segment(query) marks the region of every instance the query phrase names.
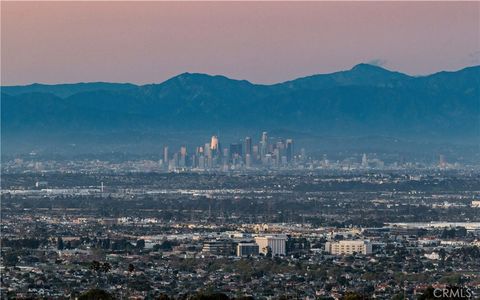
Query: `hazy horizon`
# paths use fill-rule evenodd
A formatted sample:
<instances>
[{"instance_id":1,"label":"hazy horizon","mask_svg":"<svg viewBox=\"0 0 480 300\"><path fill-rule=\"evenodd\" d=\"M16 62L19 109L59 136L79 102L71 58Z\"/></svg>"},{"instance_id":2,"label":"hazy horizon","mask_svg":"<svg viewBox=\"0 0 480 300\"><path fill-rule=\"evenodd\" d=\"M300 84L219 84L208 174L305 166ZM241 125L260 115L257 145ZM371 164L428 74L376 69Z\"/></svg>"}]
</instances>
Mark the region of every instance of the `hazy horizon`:
<instances>
[{"instance_id":1,"label":"hazy horizon","mask_svg":"<svg viewBox=\"0 0 480 300\"><path fill-rule=\"evenodd\" d=\"M245 3L227 2L116 2L2 2L2 41L1 50L2 68L1 85L6 86L39 83L49 84L87 82L127 82L137 84L159 83L184 72L213 74L260 84L272 84L310 75L330 73L348 69L359 63L368 63L414 76L421 76L438 72L457 70L480 64L480 2L296 2L249 2Z\"/></svg>"},{"instance_id":2,"label":"hazy horizon","mask_svg":"<svg viewBox=\"0 0 480 300\"><path fill-rule=\"evenodd\" d=\"M381 68L388 71L400 73L412 77L427 77L438 73L445 72L455 72L470 68L480 67L480 64L475 64L457 69L453 70L439 70L435 72L427 74L419 75L414 75L387 68L383 66L379 66L371 63L360 62L360 63L354 65L350 68L339 70L333 72L325 73L316 73L301 75L297 77L285 80L285 81L269 83L266 84L254 82L247 78L243 79L230 77L223 74L215 74L184 71L162 81L140 84L129 82L98 81L67 82L50 83L38 82L33 82L24 84L14 85L0 85L4 87L17 86L25 86L38 84L41 85L57 85L80 84L101 83L124 84L130 84L139 86L153 84L160 84L171 79L184 74L199 74L211 76L213 77L218 76L222 76L232 80L243 81L247 81L253 84L258 85L272 85L279 84L298 79L319 75L324 75L335 74L333 73L348 71L358 65L365 64Z\"/></svg>"}]
</instances>

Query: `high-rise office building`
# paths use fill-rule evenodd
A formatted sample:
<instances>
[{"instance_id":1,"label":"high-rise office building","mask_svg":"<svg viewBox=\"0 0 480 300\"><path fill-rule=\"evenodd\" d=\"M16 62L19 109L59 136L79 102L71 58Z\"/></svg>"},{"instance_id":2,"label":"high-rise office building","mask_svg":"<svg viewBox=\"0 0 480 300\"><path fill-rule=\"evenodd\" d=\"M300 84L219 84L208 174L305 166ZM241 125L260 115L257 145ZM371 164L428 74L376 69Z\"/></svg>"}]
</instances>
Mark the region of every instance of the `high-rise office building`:
<instances>
[{"instance_id":1,"label":"high-rise office building","mask_svg":"<svg viewBox=\"0 0 480 300\"><path fill-rule=\"evenodd\" d=\"M212 136L211 139L210 148L212 151L212 152L214 155L218 153L219 148L219 144L218 137L216 136Z\"/></svg>"},{"instance_id":2,"label":"high-rise office building","mask_svg":"<svg viewBox=\"0 0 480 300\"><path fill-rule=\"evenodd\" d=\"M263 132L262 135L262 137L260 143L260 152L261 160L263 161L265 157L268 152L268 136L267 132Z\"/></svg>"},{"instance_id":3,"label":"high-rise office building","mask_svg":"<svg viewBox=\"0 0 480 300\"><path fill-rule=\"evenodd\" d=\"M230 155L229 148L224 148L223 151L223 157L222 161L224 164L228 164L228 162Z\"/></svg>"},{"instance_id":4,"label":"high-rise office building","mask_svg":"<svg viewBox=\"0 0 480 300\"><path fill-rule=\"evenodd\" d=\"M186 146L182 146L180 149L179 166L180 167L186 167L186 163L187 151Z\"/></svg>"},{"instance_id":5,"label":"high-rise office building","mask_svg":"<svg viewBox=\"0 0 480 300\"><path fill-rule=\"evenodd\" d=\"M362 167L368 167L368 159L366 154L364 153L362 157L362 161L361 163Z\"/></svg>"},{"instance_id":6,"label":"high-rise office building","mask_svg":"<svg viewBox=\"0 0 480 300\"><path fill-rule=\"evenodd\" d=\"M252 148L252 156L253 160L251 161L255 161L261 158L258 156L260 155L259 152L259 147L258 145L254 145Z\"/></svg>"},{"instance_id":7,"label":"high-rise office building","mask_svg":"<svg viewBox=\"0 0 480 300\"><path fill-rule=\"evenodd\" d=\"M294 144L292 139L287 139L286 142L286 152L287 162L290 163L293 161L294 153Z\"/></svg>"},{"instance_id":8,"label":"high-rise office building","mask_svg":"<svg viewBox=\"0 0 480 300\"><path fill-rule=\"evenodd\" d=\"M268 134L267 132L263 132L262 134L262 138L261 141L265 143L269 142L268 141Z\"/></svg>"},{"instance_id":9,"label":"high-rise office building","mask_svg":"<svg viewBox=\"0 0 480 300\"><path fill-rule=\"evenodd\" d=\"M275 146L275 149L273 150L277 166L281 164L281 157L285 155L286 150L286 146L283 140L281 140L277 142Z\"/></svg>"},{"instance_id":10,"label":"high-rise office building","mask_svg":"<svg viewBox=\"0 0 480 300\"><path fill-rule=\"evenodd\" d=\"M197 154L193 154L190 156L190 160L188 160L187 165L188 165L192 168L197 168L198 166L198 158Z\"/></svg>"},{"instance_id":11,"label":"high-rise office building","mask_svg":"<svg viewBox=\"0 0 480 300\"><path fill-rule=\"evenodd\" d=\"M198 168L203 170L203 168L204 170L206 166L205 165L205 158L202 154L200 157L199 155L198 162Z\"/></svg>"},{"instance_id":12,"label":"high-rise office building","mask_svg":"<svg viewBox=\"0 0 480 300\"><path fill-rule=\"evenodd\" d=\"M250 154L251 156L252 152L252 141L251 137L246 137L245 140L245 154Z\"/></svg>"},{"instance_id":13,"label":"high-rise office building","mask_svg":"<svg viewBox=\"0 0 480 300\"><path fill-rule=\"evenodd\" d=\"M210 143L206 143L204 147L205 165L205 167L206 169L211 168L212 164L212 151L210 145Z\"/></svg>"},{"instance_id":14,"label":"high-rise office building","mask_svg":"<svg viewBox=\"0 0 480 300\"><path fill-rule=\"evenodd\" d=\"M163 151L163 159L164 163L168 164L169 160L168 146L164 146Z\"/></svg>"},{"instance_id":15,"label":"high-rise office building","mask_svg":"<svg viewBox=\"0 0 480 300\"><path fill-rule=\"evenodd\" d=\"M251 156L252 158L251 154L246 154L245 157L245 164L247 168L251 168L252 166L252 160Z\"/></svg>"},{"instance_id":16,"label":"high-rise office building","mask_svg":"<svg viewBox=\"0 0 480 300\"><path fill-rule=\"evenodd\" d=\"M447 164L445 157L443 154L440 154L439 157L439 167L441 168L445 168Z\"/></svg>"},{"instance_id":17,"label":"high-rise office building","mask_svg":"<svg viewBox=\"0 0 480 300\"><path fill-rule=\"evenodd\" d=\"M207 157L211 158L212 156L212 149L210 149L210 145L209 143L205 143L205 148L204 146L203 150L205 157Z\"/></svg>"},{"instance_id":18,"label":"high-rise office building","mask_svg":"<svg viewBox=\"0 0 480 300\"><path fill-rule=\"evenodd\" d=\"M252 137L246 136L244 141L233 143L226 147L222 147L219 139L217 135L211 136L210 142L195 148L195 151L188 152L186 146L181 146L179 151L169 151L169 146L165 145L163 149L163 168L171 170L186 169L184 168L211 170L241 170L245 168L253 168L260 165L264 168L284 168L291 167L294 159L298 159L299 162L306 161L305 150L301 149L296 157L294 154L294 144L292 139L270 138L267 132L262 132L259 143L252 143Z\"/></svg>"}]
</instances>

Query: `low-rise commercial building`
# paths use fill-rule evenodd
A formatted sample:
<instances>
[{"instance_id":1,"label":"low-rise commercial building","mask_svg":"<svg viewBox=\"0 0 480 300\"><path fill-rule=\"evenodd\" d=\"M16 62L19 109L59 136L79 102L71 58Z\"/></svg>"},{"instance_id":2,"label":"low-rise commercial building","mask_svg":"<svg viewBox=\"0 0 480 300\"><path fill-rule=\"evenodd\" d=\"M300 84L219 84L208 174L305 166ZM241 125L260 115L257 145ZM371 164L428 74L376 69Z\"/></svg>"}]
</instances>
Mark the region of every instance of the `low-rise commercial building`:
<instances>
[{"instance_id":1,"label":"low-rise commercial building","mask_svg":"<svg viewBox=\"0 0 480 300\"><path fill-rule=\"evenodd\" d=\"M259 245L253 242L249 242L247 243L240 243L237 245L236 252L237 256L241 257L250 256L254 256L259 254Z\"/></svg>"},{"instance_id":2,"label":"low-rise commercial building","mask_svg":"<svg viewBox=\"0 0 480 300\"><path fill-rule=\"evenodd\" d=\"M327 242L325 245L325 251L335 255L353 254L355 253L367 255L372 253L372 245L370 241L366 240L342 240L344 241L332 242Z\"/></svg>"}]
</instances>

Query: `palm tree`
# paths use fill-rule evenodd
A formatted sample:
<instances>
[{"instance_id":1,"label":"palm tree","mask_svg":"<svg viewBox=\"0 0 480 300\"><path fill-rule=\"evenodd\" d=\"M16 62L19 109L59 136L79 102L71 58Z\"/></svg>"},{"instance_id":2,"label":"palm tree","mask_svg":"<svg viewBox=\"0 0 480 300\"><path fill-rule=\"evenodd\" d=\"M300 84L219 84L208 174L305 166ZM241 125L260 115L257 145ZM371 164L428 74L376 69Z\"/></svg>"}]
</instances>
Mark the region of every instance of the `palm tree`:
<instances>
[{"instance_id":1,"label":"palm tree","mask_svg":"<svg viewBox=\"0 0 480 300\"><path fill-rule=\"evenodd\" d=\"M101 270L101 263L98 261L95 260L91 262L90 267L91 270L94 271L97 276L96 286L98 289L98 282L99 284L98 277Z\"/></svg>"},{"instance_id":2,"label":"palm tree","mask_svg":"<svg viewBox=\"0 0 480 300\"><path fill-rule=\"evenodd\" d=\"M104 262L101 267L103 272L104 272L107 282L107 284L109 283L109 279L107 274L112 268L111 264L108 262Z\"/></svg>"},{"instance_id":3,"label":"palm tree","mask_svg":"<svg viewBox=\"0 0 480 300\"><path fill-rule=\"evenodd\" d=\"M92 261L90 265L90 269L98 273L101 269L101 263L95 260L93 261Z\"/></svg>"},{"instance_id":4,"label":"palm tree","mask_svg":"<svg viewBox=\"0 0 480 300\"><path fill-rule=\"evenodd\" d=\"M102 270L104 273L108 273L112 268L111 264L107 262L106 262L102 264Z\"/></svg>"},{"instance_id":5,"label":"palm tree","mask_svg":"<svg viewBox=\"0 0 480 300\"><path fill-rule=\"evenodd\" d=\"M130 263L128 266L128 271L129 273L133 273L135 269L134 265Z\"/></svg>"}]
</instances>

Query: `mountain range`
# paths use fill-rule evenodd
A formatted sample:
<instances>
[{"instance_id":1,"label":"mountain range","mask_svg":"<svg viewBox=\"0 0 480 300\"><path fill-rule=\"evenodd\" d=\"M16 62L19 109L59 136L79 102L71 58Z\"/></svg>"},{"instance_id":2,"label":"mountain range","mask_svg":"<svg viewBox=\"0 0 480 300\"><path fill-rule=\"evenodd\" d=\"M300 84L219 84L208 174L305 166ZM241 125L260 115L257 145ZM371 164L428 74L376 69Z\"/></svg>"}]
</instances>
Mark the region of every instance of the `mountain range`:
<instances>
[{"instance_id":1,"label":"mountain range","mask_svg":"<svg viewBox=\"0 0 480 300\"><path fill-rule=\"evenodd\" d=\"M133 137L151 134L171 138L180 132L195 132L235 134L244 134L263 131L288 131L292 136L337 136L341 137L384 136L414 140L426 140L440 142L452 141L470 144L478 144L480 121L480 66L469 67L455 72L441 72L426 76L411 76L368 64L360 64L346 71L310 76L272 85L253 84L245 80L235 80L225 77L194 73L184 73L158 84L141 85L109 83L85 83L52 85L36 84L24 86L1 86L1 110L2 144L14 144L20 141L24 144L55 140L71 143L80 142L80 137L86 137L85 142L92 141L91 137L126 141Z\"/></svg>"}]
</instances>

